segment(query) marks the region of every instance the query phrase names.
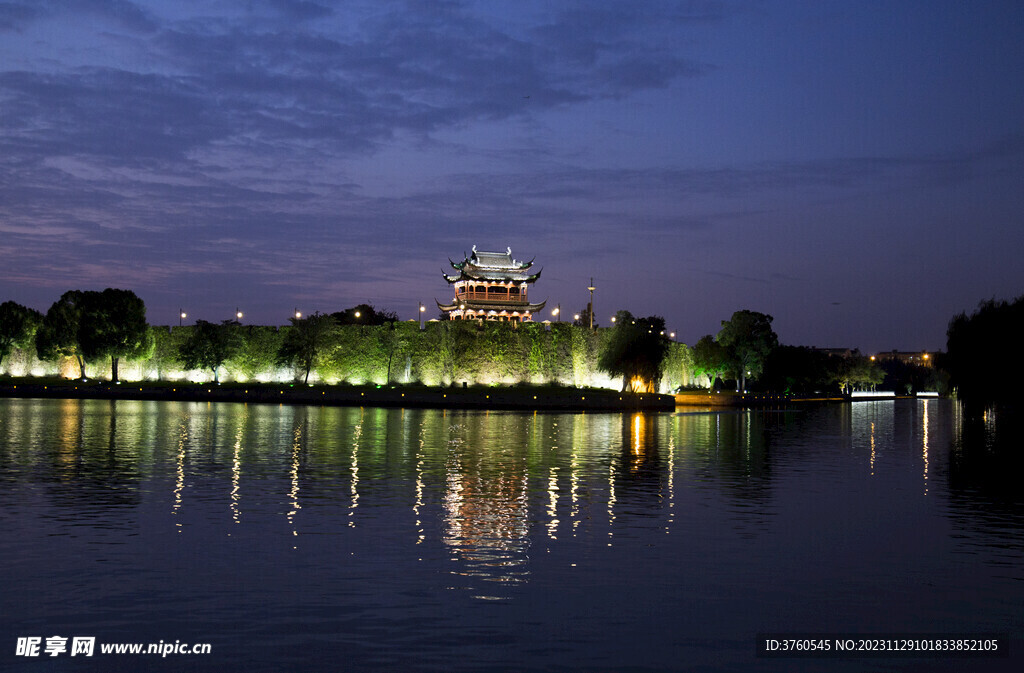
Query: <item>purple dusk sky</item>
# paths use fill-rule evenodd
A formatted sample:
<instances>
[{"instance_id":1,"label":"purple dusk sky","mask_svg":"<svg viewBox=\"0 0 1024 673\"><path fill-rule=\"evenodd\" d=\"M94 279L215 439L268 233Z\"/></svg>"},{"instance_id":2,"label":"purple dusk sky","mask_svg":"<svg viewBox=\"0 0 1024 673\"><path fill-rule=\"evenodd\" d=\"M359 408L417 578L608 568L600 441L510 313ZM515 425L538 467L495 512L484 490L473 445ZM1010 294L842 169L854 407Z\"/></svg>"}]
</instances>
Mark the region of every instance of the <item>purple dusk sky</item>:
<instances>
[{"instance_id":1,"label":"purple dusk sky","mask_svg":"<svg viewBox=\"0 0 1024 673\"><path fill-rule=\"evenodd\" d=\"M0 3L0 296L44 310L67 289L130 288L145 299L151 324L175 324L179 305L194 318L225 320L241 307L247 323L284 324L292 310L332 312L365 301L413 319L418 304L452 296L440 272L471 249L511 251L545 269L533 295L570 314L584 307L591 275L600 324L618 309L662 316L690 344L741 308L771 313L782 343L882 350L943 349L948 318L988 298L1024 294L1024 8L1019 0L624 2L620 0L477 2L258 0L10 0Z\"/></svg>"}]
</instances>

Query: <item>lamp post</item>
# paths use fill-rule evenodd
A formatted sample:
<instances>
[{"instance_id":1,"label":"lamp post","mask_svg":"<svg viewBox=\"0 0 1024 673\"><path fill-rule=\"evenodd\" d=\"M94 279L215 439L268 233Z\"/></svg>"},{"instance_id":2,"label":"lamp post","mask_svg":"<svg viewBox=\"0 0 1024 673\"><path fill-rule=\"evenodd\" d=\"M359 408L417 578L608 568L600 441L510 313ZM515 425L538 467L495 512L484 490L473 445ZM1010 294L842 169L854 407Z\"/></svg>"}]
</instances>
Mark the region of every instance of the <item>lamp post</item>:
<instances>
[{"instance_id":1,"label":"lamp post","mask_svg":"<svg viewBox=\"0 0 1024 673\"><path fill-rule=\"evenodd\" d=\"M419 315L419 324L421 331L423 328L423 319L426 308L422 302L418 305Z\"/></svg>"},{"instance_id":2,"label":"lamp post","mask_svg":"<svg viewBox=\"0 0 1024 673\"><path fill-rule=\"evenodd\" d=\"M243 312L241 312L236 306L235 318L239 321L241 321L244 316Z\"/></svg>"},{"instance_id":3,"label":"lamp post","mask_svg":"<svg viewBox=\"0 0 1024 673\"><path fill-rule=\"evenodd\" d=\"M589 320L590 324L589 327L592 331L593 327L593 317L594 313L593 304L593 295L596 288L593 283L593 279L591 276L590 283L587 289L588 289L590 294L590 298L588 306L589 310Z\"/></svg>"},{"instance_id":4,"label":"lamp post","mask_svg":"<svg viewBox=\"0 0 1024 673\"><path fill-rule=\"evenodd\" d=\"M556 317L556 322L560 322L560 304L558 304L554 310L553 308L552 315Z\"/></svg>"},{"instance_id":5,"label":"lamp post","mask_svg":"<svg viewBox=\"0 0 1024 673\"><path fill-rule=\"evenodd\" d=\"M187 314L183 309L179 308L179 327L183 326L182 325L182 321L187 318Z\"/></svg>"},{"instance_id":6,"label":"lamp post","mask_svg":"<svg viewBox=\"0 0 1024 673\"><path fill-rule=\"evenodd\" d=\"M302 318L302 314L296 307L294 311L294 318L296 319L300 319Z\"/></svg>"}]
</instances>

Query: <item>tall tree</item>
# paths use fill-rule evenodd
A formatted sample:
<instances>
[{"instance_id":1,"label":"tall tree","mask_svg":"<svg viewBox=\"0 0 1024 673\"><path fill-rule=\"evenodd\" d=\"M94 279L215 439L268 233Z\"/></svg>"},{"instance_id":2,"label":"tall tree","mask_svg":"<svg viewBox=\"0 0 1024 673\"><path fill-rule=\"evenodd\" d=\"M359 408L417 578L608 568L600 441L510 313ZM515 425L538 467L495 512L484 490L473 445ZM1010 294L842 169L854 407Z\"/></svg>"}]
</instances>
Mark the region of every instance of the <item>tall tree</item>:
<instances>
[{"instance_id":1,"label":"tall tree","mask_svg":"<svg viewBox=\"0 0 1024 673\"><path fill-rule=\"evenodd\" d=\"M72 290L64 293L48 310L36 332L35 339L37 354L40 360L51 360L60 357L75 357L80 370L80 378L85 379L85 360L80 340L80 329L85 301L84 292Z\"/></svg>"},{"instance_id":2,"label":"tall tree","mask_svg":"<svg viewBox=\"0 0 1024 673\"><path fill-rule=\"evenodd\" d=\"M947 333L947 354L942 360L950 376L950 384L972 413L994 403L1020 403L1024 397L1018 381L1000 363L1014 356L1019 348L1020 337L1024 330L1024 295L1010 302L991 300L983 301L972 314L960 313L949 322Z\"/></svg>"},{"instance_id":3,"label":"tall tree","mask_svg":"<svg viewBox=\"0 0 1024 673\"><path fill-rule=\"evenodd\" d=\"M756 378L760 375L767 357L778 344L778 338L771 326L774 317L762 313L746 310L742 310L734 313L729 321L722 321L722 328L717 336L717 341L726 348L738 375L739 391L745 390L747 377Z\"/></svg>"},{"instance_id":4,"label":"tall tree","mask_svg":"<svg viewBox=\"0 0 1024 673\"><path fill-rule=\"evenodd\" d=\"M285 335L284 340L278 352L278 363L292 366L297 363L305 372L304 383L308 383L309 374L326 346L336 325L335 319L330 315L325 315L318 312L304 318L291 318L292 327Z\"/></svg>"},{"instance_id":5,"label":"tall tree","mask_svg":"<svg viewBox=\"0 0 1024 673\"><path fill-rule=\"evenodd\" d=\"M598 361L598 369L608 373L614 377L623 376L623 391L630 389L636 392L656 392L661 378L661 369L669 348L669 339L664 336L665 326L664 318L657 316L637 318L627 311L619 311L616 315L616 322L609 340Z\"/></svg>"},{"instance_id":6,"label":"tall tree","mask_svg":"<svg viewBox=\"0 0 1024 673\"><path fill-rule=\"evenodd\" d=\"M705 335L699 339L692 349L692 355L695 374L707 376L709 381L709 390L713 390L716 379L723 375L731 369L728 351L710 335Z\"/></svg>"},{"instance_id":7,"label":"tall tree","mask_svg":"<svg viewBox=\"0 0 1024 673\"><path fill-rule=\"evenodd\" d=\"M192 332L180 348L179 356L183 364L190 369L212 369L214 382L219 383L219 368L228 360L239 351L242 345L242 336L239 322L234 320L225 320L219 324L198 320L195 325Z\"/></svg>"},{"instance_id":8,"label":"tall tree","mask_svg":"<svg viewBox=\"0 0 1024 673\"><path fill-rule=\"evenodd\" d=\"M130 290L108 288L101 292L83 292L83 308L79 329L79 342L85 360L95 360L106 357L111 358L111 381L119 382L118 367L120 358L146 358L155 345L146 321L146 311L144 302Z\"/></svg>"},{"instance_id":9,"label":"tall tree","mask_svg":"<svg viewBox=\"0 0 1024 673\"><path fill-rule=\"evenodd\" d=\"M12 301L6 301L0 305L0 365L2 365L3 359L10 354L13 348L26 348L33 343L34 337L43 316L39 311L23 306Z\"/></svg>"}]
</instances>

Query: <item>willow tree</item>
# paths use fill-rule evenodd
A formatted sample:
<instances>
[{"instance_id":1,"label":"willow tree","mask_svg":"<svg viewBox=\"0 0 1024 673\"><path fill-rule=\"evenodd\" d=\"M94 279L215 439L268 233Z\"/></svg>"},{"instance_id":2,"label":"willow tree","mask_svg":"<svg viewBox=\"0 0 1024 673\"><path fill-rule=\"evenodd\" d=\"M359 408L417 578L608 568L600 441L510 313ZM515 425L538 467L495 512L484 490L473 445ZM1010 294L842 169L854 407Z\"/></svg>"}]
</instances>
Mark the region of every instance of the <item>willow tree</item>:
<instances>
[{"instance_id":1,"label":"willow tree","mask_svg":"<svg viewBox=\"0 0 1024 673\"><path fill-rule=\"evenodd\" d=\"M623 377L623 392L630 390L634 392L657 392L661 377L662 366L669 349L669 340L665 335L665 320L659 316L652 316L645 318L637 318L627 311L619 311L616 315L615 324L610 338L598 360L598 369L616 377Z\"/></svg>"},{"instance_id":2,"label":"willow tree","mask_svg":"<svg viewBox=\"0 0 1024 673\"><path fill-rule=\"evenodd\" d=\"M297 364L305 372L304 383L308 383L309 374L325 350L337 323L334 317L317 312L304 318L290 318L292 325L286 333L277 355L279 364L293 366Z\"/></svg>"},{"instance_id":3,"label":"willow tree","mask_svg":"<svg viewBox=\"0 0 1024 673\"><path fill-rule=\"evenodd\" d=\"M13 348L26 348L33 342L36 331L43 317L39 311L23 306L12 301L6 301L0 305L0 365L2 365L3 359L10 354Z\"/></svg>"}]
</instances>

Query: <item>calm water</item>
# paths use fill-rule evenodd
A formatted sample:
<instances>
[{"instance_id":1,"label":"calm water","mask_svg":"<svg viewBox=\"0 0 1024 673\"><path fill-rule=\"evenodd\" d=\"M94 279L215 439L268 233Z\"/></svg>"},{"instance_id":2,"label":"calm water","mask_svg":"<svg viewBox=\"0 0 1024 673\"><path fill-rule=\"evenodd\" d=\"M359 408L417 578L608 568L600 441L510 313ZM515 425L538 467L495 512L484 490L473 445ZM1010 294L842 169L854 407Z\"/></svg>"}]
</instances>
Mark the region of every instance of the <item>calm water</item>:
<instances>
[{"instance_id":1,"label":"calm water","mask_svg":"<svg viewBox=\"0 0 1024 673\"><path fill-rule=\"evenodd\" d=\"M997 431L995 419L969 422L946 400L869 402L788 412L620 414L536 414L144 402L0 400L0 670L484 671L597 670L1020 670L1024 657L1024 506L1018 461L1002 457L1020 446L1022 435ZM753 656L758 632L1004 633L1018 649L1007 659L764 659ZM95 636L98 643L210 642L210 655L16 657L18 636Z\"/></svg>"}]
</instances>

